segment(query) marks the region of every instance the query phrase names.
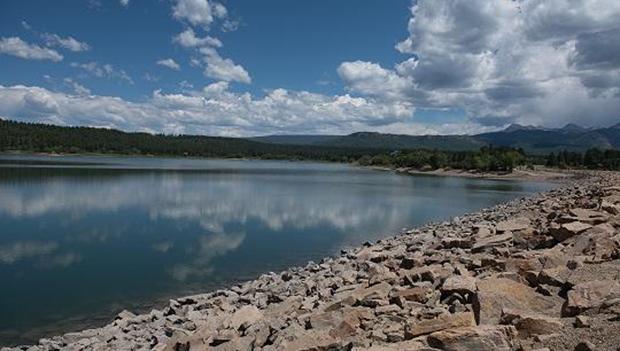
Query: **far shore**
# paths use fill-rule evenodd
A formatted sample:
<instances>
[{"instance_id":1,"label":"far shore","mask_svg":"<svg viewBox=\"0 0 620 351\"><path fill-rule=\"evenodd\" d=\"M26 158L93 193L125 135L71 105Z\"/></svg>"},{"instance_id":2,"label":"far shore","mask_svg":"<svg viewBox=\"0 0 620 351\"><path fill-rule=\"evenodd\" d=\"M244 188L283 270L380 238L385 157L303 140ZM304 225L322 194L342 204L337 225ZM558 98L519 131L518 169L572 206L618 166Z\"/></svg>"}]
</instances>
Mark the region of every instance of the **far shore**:
<instances>
[{"instance_id":1,"label":"far shore","mask_svg":"<svg viewBox=\"0 0 620 351\"><path fill-rule=\"evenodd\" d=\"M434 170L425 170L410 168L396 168L386 167L370 166L366 168L382 171L392 171L400 174L438 176L461 177L478 179L501 180L543 181L562 182L577 177L579 172L575 170L563 170L537 166L532 169L518 168L510 172L481 172L458 169L441 168Z\"/></svg>"},{"instance_id":2,"label":"far shore","mask_svg":"<svg viewBox=\"0 0 620 351\"><path fill-rule=\"evenodd\" d=\"M347 163L351 165L373 170L395 172L400 174L459 177L479 179L498 180L546 181L547 182L560 182L577 177L580 171L573 169L557 169L540 166L534 166L534 168L528 168L522 167L516 168L511 172L480 172L476 171L459 169L443 168L432 170L425 170L406 167L398 168L379 166L363 166L356 163ZM276 161L328 163L343 163L341 162L333 162L322 160L303 159L299 160L295 159L268 159L241 157L233 157L229 158L219 157L168 155L137 154L93 153L57 153L35 152L28 152L16 150L0 151L0 155L60 157L68 156L77 157L134 157L157 158L173 158L234 160L249 160Z\"/></svg>"}]
</instances>

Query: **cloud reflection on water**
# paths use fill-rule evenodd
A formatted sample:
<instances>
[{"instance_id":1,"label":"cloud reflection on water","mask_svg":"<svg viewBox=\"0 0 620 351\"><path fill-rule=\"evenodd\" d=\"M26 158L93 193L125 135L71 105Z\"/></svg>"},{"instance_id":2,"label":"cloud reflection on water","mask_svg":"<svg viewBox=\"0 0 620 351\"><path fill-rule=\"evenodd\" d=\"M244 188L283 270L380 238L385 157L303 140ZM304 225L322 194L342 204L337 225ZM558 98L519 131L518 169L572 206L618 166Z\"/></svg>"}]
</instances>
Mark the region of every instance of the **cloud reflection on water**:
<instances>
[{"instance_id":1,"label":"cloud reflection on water","mask_svg":"<svg viewBox=\"0 0 620 351\"><path fill-rule=\"evenodd\" d=\"M224 224L232 221L244 224L249 218L258 219L271 229L277 231L289 225L299 229L325 223L342 230L358 226L363 222L374 222L368 218L382 219L397 218L400 211L396 208L387 207L383 204L370 205L366 203L360 206L363 195L345 197L335 194L307 191L298 199L292 192L276 198L271 195L282 185L274 183L258 186L250 181L235 182L230 179L211 179L203 182L198 176L188 180L179 175L162 175L145 178L132 176L122 176L106 182L77 182L55 179L38 184L36 191L24 192L22 188L11 184L0 184L0 191L3 199L0 203L0 213L17 218L32 218L52 214L67 216L74 221L92 212L115 212L138 207L146 210L154 221L161 218L196 221L206 230L220 233Z\"/></svg>"},{"instance_id":2,"label":"cloud reflection on water","mask_svg":"<svg viewBox=\"0 0 620 351\"><path fill-rule=\"evenodd\" d=\"M197 246L189 250L189 254L193 257L188 263L180 264L176 264L170 271L172 275L176 280L183 281L192 276L202 276L209 275L213 270L210 266L210 261L214 258L225 254L236 249L241 245L245 238L245 233L217 233L212 235L199 237L197 241Z\"/></svg>"},{"instance_id":3,"label":"cloud reflection on water","mask_svg":"<svg viewBox=\"0 0 620 351\"><path fill-rule=\"evenodd\" d=\"M210 176L155 172L137 175L120 172L117 176L100 178L91 176L38 178L36 182L22 183L18 180L0 183L0 216L44 222L43 218L54 218L68 230L52 243L15 241L0 247L0 262L6 263L46 256L46 264L39 267L58 268L67 267L88 258L80 254L61 252L62 246L71 246L77 243L96 245L104 245L131 234L131 226L123 223L113 227L104 224L94 227L75 229L86 217L104 214L118 216L138 210L146 214L154 224L162 220L174 221L181 231L193 222L201 228L204 234L194 238L186 251L184 261L176 262L168 272L177 280L208 275L214 269L208 265L214 257L227 254L241 246L246 236L245 232L226 232L227 225L245 228L249 221L259 222L271 231L296 230L321 226L327 226L343 232L361 227L373 228L402 218L408 210L381 200L371 204L364 200L368 195L361 192L344 194L335 184L320 184L308 178L307 182L271 181L262 177L245 177L236 175ZM168 240L145 243L161 254L168 254L175 246L175 238L172 234ZM9 236L22 239L16 232ZM325 186L334 191L325 191ZM49 255L56 250L56 256Z\"/></svg>"},{"instance_id":4,"label":"cloud reflection on water","mask_svg":"<svg viewBox=\"0 0 620 351\"><path fill-rule=\"evenodd\" d=\"M248 234L252 235L260 226L272 232L300 231L305 229L326 228L339 233L339 239L331 245L340 245L362 233L366 236L407 225L413 212L420 217L435 216L437 211L469 201L467 197L482 191L463 180L456 182L436 179L416 188L409 178L362 172L311 172L307 170L251 174L160 171L96 170L73 171L69 176L61 171L28 179L11 174L11 169L0 169L1 181L0 222L3 217L15 220L24 219L35 222L56 221L67 230L51 243L24 242L17 232L3 238L5 242L0 248L0 262L9 263L48 254L71 242L89 243L93 245L110 245L132 235L145 234L143 245L165 256L188 245L182 262L173 262L172 275L179 280L210 273L209 260L239 249ZM149 231L157 232L162 222L173 222L178 232L193 231L192 243L179 246L174 232L162 237L148 238ZM49 262L59 267L66 266L88 259L85 255L61 252ZM153 226L132 224L132 216L143 213ZM454 189L465 192L462 199L449 199ZM519 185L505 183L501 191L519 190ZM115 222L88 222L97 217L114 218ZM17 241L6 243L13 236Z\"/></svg>"},{"instance_id":5,"label":"cloud reflection on water","mask_svg":"<svg viewBox=\"0 0 620 351\"><path fill-rule=\"evenodd\" d=\"M52 252L58 249L58 244L54 242L19 241L17 241L10 244L0 246L0 262L6 264L12 264L21 260L39 257L39 256L48 255Z\"/></svg>"}]
</instances>

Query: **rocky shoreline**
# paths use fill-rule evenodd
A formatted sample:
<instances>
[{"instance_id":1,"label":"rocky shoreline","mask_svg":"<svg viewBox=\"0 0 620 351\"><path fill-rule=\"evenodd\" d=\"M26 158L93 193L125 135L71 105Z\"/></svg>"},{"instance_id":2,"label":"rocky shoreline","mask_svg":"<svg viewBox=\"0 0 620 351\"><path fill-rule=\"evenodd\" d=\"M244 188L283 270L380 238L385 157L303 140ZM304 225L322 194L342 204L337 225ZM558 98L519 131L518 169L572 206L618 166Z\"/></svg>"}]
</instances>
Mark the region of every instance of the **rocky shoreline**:
<instances>
[{"instance_id":1,"label":"rocky shoreline","mask_svg":"<svg viewBox=\"0 0 620 351\"><path fill-rule=\"evenodd\" d=\"M569 170L564 170L550 169L546 167L537 166L531 169L524 167L517 168L510 172L501 173L495 172L478 172L454 169L421 170L417 169L405 168L394 169L397 173L413 175L425 175L446 176L496 180L514 180L537 181L564 181L568 178L573 177L575 173Z\"/></svg>"},{"instance_id":2,"label":"rocky shoreline","mask_svg":"<svg viewBox=\"0 0 620 351\"><path fill-rule=\"evenodd\" d=\"M40 340L39 345L0 349L9 350L364 350L618 350L620 341L620 173L594 172L568 182L554 190L456 218L449 222L430 224L375 243L368 243L356 249L345 251L339 256L280 273L270 273L230 289L171 300L166 308L138 316L123 310L112 323L103 327Z\"/></svg>"},{"instance_id":3,"label":"rocky shoreline","mask_svg":"<svg viewBox=\"0 0 620 351\"><path fill-rule=\"evenodd\" d=\"M524 167L515 168L512 172L481 172L470 170L445 168L441 168L432 170L428 170L406 167L398 168L374 166L363 166L367 168L380 171L388 171L408 175L442 176L471 178L478 179L501 180L539 181L554 182L563 182L575 176L579 173L573 170L564 170L554 169L543 166L536 166L532 168Z\"/></svg>"}]
</instances>

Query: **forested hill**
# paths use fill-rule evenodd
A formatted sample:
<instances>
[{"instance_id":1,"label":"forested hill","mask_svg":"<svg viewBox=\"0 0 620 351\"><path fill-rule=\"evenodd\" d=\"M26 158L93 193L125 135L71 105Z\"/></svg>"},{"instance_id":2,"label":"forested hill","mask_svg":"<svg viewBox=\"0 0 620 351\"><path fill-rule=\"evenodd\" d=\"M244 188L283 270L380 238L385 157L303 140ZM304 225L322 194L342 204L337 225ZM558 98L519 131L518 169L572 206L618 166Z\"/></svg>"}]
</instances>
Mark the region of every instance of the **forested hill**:
<instances>
[{"instance_id":1,"label":"forested hill","mask_svg":"<svg viewBox=\"0 0 620 351\"><path fill-rule=\"evenodd\" d=\"M514 166L523 165L527 161L525 156L520 150L483 148L475 151L455 151L395 149L379 148L364 148L306 145L271 144L240 138L227 138L223 137L154 135L145 133L128 133L116 130L84 127L64 127L40 124L34 124L0 120L0 151L14 151L60 153L87 153L210 157L229 158L233 157L250 158L333 161L342 162L355 162L365 165L392 167L407 167L436 169L445 167L491 171L510 171Z\"/></svg>"},{"instance_id":2,"label":"forested hill","mask_svg":"<svg viewBox=\"0 0 620 351\"><path fill-rule=\"evenodd\" d=\"M376 155L386 150L361 148L356 149L321 146L312 147L271 144L240 138L182 135L177 136L167 135L156 135L145 133L129 133L111 129L84 127L67 127L0 120L0 151L44 152L49 153L89 153L188 156L233 158L238 157L280 159L306 159L347 162L355 160L364 155Z\"/></svg>"},{"instance_id":3,"label":"forested hill","mask_svg":"<svg viewBox=\"0 0 620 351\"><path fill-rule=\"evenodd\" d=\"M489 145L522 149L531 154L545 154L564 151L583 152L591 148L608 149L620 149L620 124L608 128L588 129L570 124L562 128L541 128L529 126L512 125L504 130L474 135L427 135L423 136L390 134L371 132L360 132L347 135L277 135L251 138L252 140L277 144L286 144L323 146L379 148L386 149L434 149L452 151L474 151Z\"/></svg>"},{"instance_id":4,"label":"forested hill","mask_svg":"<svg viewBox=\"0 0 620 351\"><path fill-rule=\"evenodd\" d=\"M282 144L324 146L360 148L403 149L435 149L449 151L475 151L488 144L486 142L478 140L471 136L451 135L431 135L419 136L409 135L387 134L372 132L358 132L347 135L279 135L259 137L252 138L252 140L269 143Z\"/></svg>"},{"instance_id":5,"label":"forested hill","mask_svg":"<svg viewBox=\"0 0 620 351\"><path fill-rule=\"evenodd\" d=\"M548 129L513 125L503 131L473 135L444 135L422 136L387 134L368 132L360 132L347 135L281 135L246 138L232 138L184 135L178 136L129 133L109 129L80 127L62 127L0 120L0 147L4 150L14 149L26 151L57 152L89 152L135 154L160 154L217 157L261 157L268 154L271 159L278 155L284 158L311 158L316 159L365 154L374 155L386 151L420 149L439 150L455 152L464 151L476 151L485 146L490 146L522 149L529 154L542 155L567 151L582 153L591 148L606 149L620 149L620 124L609 128L587 129L572 125L557 129Z\"/></svg>"},{"instance_id":6,"label":"forested hill","mask_svg":"<svg viewBox=\"0 0 620 351\"><path fill-rule=\"evenodd\" d=\"M527 155L523 149L504 146L483 146L475 150L471 150L472 146L459 150L456 144L451 145L458 150L423 147L413 148L414 144L385 143L364 147L314 145L295 145L261 142L249 139L184 135L156 135L145 133L129 133L110 129L83 127L67 127L0 120L0 151L42 152L47 153L88 153L142 155L210 157L225 158L249 158L351 162L367 165L390 167L407 167L423 169L452 168L486 171L509 171L516 166L530 165L536 163L559 167L620 169L620 151L591 149L583 153L565 150L556 154L550 154L546 157ZM430 145L435 145L441 139L434 139ZM381 138L374 134L372 138Z\"/></svg>"}]
</instances>

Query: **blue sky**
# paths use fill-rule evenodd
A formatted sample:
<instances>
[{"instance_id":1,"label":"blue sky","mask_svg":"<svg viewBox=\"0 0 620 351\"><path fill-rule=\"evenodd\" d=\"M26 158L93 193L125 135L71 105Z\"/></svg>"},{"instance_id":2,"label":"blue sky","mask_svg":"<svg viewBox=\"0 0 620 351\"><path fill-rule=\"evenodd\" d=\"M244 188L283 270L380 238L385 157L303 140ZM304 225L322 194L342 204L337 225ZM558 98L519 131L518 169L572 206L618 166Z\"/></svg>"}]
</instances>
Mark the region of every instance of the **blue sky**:
<instances>
[{"instance_id":1,"label":"blue sky","mask_svg":"<svg viewBox=\"0 0 620 351\"><path fill-rule=\"evenodd\" d=\"M318 133L346 133L363 130L414 134L473 133L502 128L511 123L559 126L571 122L594 126L613 123L619 103L620 64L613 51L620 46L614 38L620 22L620 7L612 0L554 0L555 6L550 11L541 0L497 1L467 0L315 0L311 1L263 0L259 1L165 0L156 1L136 0L40 1L20 0L0 3L0 117L67 125L86 125L155 132L236 135ZM601 1L609 3L604 12L599 5ZM584 121L584 113L594 116Z\"/></svg>"},{"instance_id":2,"label":"blue sky","mask_svg":"<svg viewBox=\"0 0 620 351\"><path fill-rule=\"evenodd\" d=\"M348 0L336 1L323 0L311 1L264 0L260 1L227 1L226 6L232 17L241 24L236 31L226 32L216 25L208 32L224 42L220 55L233 58L251 73L253 85L239 84L234 88L260 94L265 89L284 88L294 90L310 90L327 93L342 91L343 87L336 73L337 66L344 61L361 58L392 65L403 57L393 48L399 38L406 35L409 0L383 1L379 0L363 1ZM35 43L39 33L55 33L62 36L71 36L90 45L92 49L85 52L63 52L64 60L60 64L49 61L30 62L8 56L2 57L1 75L4 84L30 84L46 86L45 74L55 77L75 76L77 70L69 66L71 62L85 63L93 61L110 64L126 71L135 83L131 85L118 80L84 79L92 93L119 95L133 100L151 94L153 89L176 90L180 81L186 81L200 87L216 81L202 75L199 67L193 67L188 63L192 54L172 42L172 38L187 26L172 18L171 2L134 0L126 7L115 1L102 1L97 5L84 1L60 0L42 10L40 1L3 2L0 18L0 32L6 36L16 36ZM162 58L172 58L184 68L179 71L172 71L155 63ZM144 78L145 73L160 79L156 82L150 82ZM31 26L32 30L24 29L22 20Z\"/></svg>"}]
</instances>

